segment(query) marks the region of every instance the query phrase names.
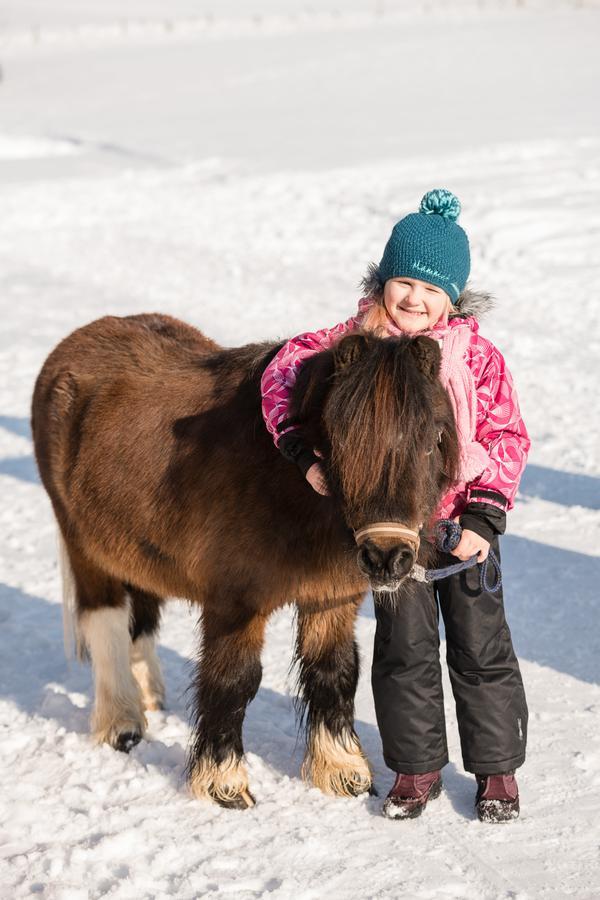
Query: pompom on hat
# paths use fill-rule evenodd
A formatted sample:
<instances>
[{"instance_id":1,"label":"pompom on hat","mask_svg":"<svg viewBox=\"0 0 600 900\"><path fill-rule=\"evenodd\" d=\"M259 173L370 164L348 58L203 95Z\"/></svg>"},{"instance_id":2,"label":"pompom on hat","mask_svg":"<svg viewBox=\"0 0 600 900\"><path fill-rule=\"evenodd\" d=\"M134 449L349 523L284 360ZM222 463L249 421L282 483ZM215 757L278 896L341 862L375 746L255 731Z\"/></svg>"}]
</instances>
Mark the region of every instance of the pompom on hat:
<instances>
[{"instance_id":1,"label":"pompom on hat","mask_svg":"<svg viewBox=\"0 0 600 900\"><path fill-rule=\"evenodd\" d=\"M379 268L383 283L391 278L408 277L431 283L441 288L449 295L452 302L456 301L466 285L470 270L470 255L468 237L457 221L461 210L459 199L451 192L444 189L435 189L426 193L422 199L417 213L411 213L396 223L384 251Z\"/></svg>"}]
</instances>

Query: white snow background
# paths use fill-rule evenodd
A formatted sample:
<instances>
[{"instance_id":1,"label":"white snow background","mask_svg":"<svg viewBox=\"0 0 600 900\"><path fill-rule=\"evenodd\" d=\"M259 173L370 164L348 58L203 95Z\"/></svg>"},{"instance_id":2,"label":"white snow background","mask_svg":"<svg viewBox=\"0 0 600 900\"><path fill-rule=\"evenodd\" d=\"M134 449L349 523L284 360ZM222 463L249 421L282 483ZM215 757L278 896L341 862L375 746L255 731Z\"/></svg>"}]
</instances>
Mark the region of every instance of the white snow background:
<instances>
[{"instance_id":1,"label":"white snow background","mask_svg":"<svg viewBox=\"0 0 600 900\"><path fill-rule=\"evenodd\" d=\"M594 1L324 2L310 8L300 1L81 0L6 0L0 10L0 706L0 896L4 898L257 898L457 898L467 900L600 897L600 625L597 608L600 576L600 481L598 403L600 240L600 13ZM64 660L54 521L34 466L28 419L33 382L45 357L64 334L100 315L160 311L182 317L228 347L333 324L353 313L366 263L378 259L393 223L435 185L456 191L472 246L472 285L494 292L498 303L481 328L501 348L514 374L534 446L503 546L507 613L524 675L531 715L528 760L519 773L523 815L510 826L483 827L473 815L474 780L461 767L452 696L445 681L452 763L444 770L445 792L418 821L398 823L380 817L381 798L329 799L299 780L302 742L297 740L289 675L293 619L288 609L274 616L269 629L262 686L248 713L244 736L256 808L240 813L192 800L181 777L188 732L185 696L195 646L194 617L182 603L169 606L159 641L168 690L167 710L150 714L149 736L128 757L92 743L87 729L93 688L90 669ZM364 669L357 696L357 726L383 796L392 780L382 761L368 677L374 621L369 597L357 625Z\"/></svg>"}]
</instances>

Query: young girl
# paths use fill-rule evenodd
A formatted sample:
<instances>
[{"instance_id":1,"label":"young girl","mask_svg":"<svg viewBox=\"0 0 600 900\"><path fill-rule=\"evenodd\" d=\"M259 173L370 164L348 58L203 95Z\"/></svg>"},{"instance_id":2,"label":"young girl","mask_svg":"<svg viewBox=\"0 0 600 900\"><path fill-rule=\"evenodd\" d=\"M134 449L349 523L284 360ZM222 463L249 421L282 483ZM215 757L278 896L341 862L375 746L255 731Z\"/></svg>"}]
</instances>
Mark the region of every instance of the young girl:
<instances>
[{"instance_id":1,"label":"young girl","mask_svg":"<svg viewBox=\"0 0 600 900\"><path fill-rule=\"evenodd\" d=\"M476 554L479 562L485 561L491 546L499 560L498 536L505 531L506 510L511 509L530 445L510 373L501 354L491 342L480 335L475 314L488 300L464 290L470 270L469 243L457 221L461 204L450 191L436 190L426 193L417 212L396 223L378 266L370 265L357 315L329 329L299 335L286 343L265 370L262 380L263 413L268 430L284 456L298 465L313 489L322 494L328 493L324 473L317 457L288 420L291 391L302 362L309 356L327 348L347 332L361 327L383 336L425 334L439 341L443 353L440 377L453 405L460 446L460 480L441 501L435 518L456 518L462 527L462 536L453 554L463 561ZM384 814L391 818L415 818L442 789L440 769L448 762L439 653L438 603L445 623L449 672L456 705L464 768L477 777L476 808L482 821L507 821L519 815L519 797L514 771L524 763L528 715L522 680L505 617L501 590L493 594L481 588L476 566L431 584L418 584L393 612L376 604L377 625L372 675L376 712L386 763L397 775L383 807Z\"/></svg>"}]
</instances>

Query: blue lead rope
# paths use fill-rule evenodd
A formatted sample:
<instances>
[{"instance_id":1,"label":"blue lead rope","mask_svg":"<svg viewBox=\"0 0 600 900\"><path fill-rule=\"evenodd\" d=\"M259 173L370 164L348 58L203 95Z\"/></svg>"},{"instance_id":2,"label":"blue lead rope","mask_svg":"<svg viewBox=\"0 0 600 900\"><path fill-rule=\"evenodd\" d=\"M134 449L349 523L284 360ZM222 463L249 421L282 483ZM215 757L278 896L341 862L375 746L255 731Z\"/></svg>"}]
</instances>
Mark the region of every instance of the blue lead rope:
<instances>
[{"instance_id":1,"label":"blue lead rope","mask_svg":"<svg viewBox=\"0 0 600 900\"><path fill-rule=\"evenodd\" d=\"M435 523L433 535L436 547L443 552L449 553L458 546L462 533L462 527L457 523L448 519L442 519ZM428 583L444 578L477 565L477 554L468 560L437 569L426 569L418 564L412 567L411 576L416 580ZM496 593L502 585L502 579L500 565L496 555L490 550L487 559L479 565L480 587L483 592ZM488 579L488 568L495 570L495 580L491 584Z\"/></svg>"}]
</instances>

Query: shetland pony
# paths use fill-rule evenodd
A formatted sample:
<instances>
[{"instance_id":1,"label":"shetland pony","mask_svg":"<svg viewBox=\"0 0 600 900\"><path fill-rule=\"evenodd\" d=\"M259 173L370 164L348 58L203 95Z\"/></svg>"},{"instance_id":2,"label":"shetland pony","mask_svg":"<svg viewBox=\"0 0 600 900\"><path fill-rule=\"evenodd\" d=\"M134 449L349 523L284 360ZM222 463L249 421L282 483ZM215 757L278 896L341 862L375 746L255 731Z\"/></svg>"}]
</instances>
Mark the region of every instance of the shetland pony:
<instances>
[{"instance_id":1,"label":"shetland pony","mask_svg":"<svg viewBox=\"0 0 600 900\"><path fill-rule=\"evenodd\" d=\"M163 314L102 318L75 331L53 350L37 378L32 405L32 428L39 473L51 500L63 541L66 585L72 584L79 645L92 661L96 696L90 725L96 740L127 751L145 735L145 710L163 707L164 687L154 642L165 598L183 597L199 608L201 641L193 691L193 722L187 769L191 792L229 807L246 808L254 803L243 758L242 728L246 707L259 689L264 628L271 613L288 602L296 605L299 701L305 722L307 747L302 774L328 794L356 795L371 789L371 771L353 727L354 698L360 666L353 632L357 611L369 585L380 598L400 603L412 564L425 561L426 543L419 545L419 528L429 519L442 493L455 476L458 451L452 410L438 378L441 351L428 337L383 339L366 332L353 332L306 362L295 386L291 415L306 439L322 456L332 494L320 496L276 449L261 417L260 375L282 344L264 342L225 350L191 326Z\"/></svg>"}]
</instances>

